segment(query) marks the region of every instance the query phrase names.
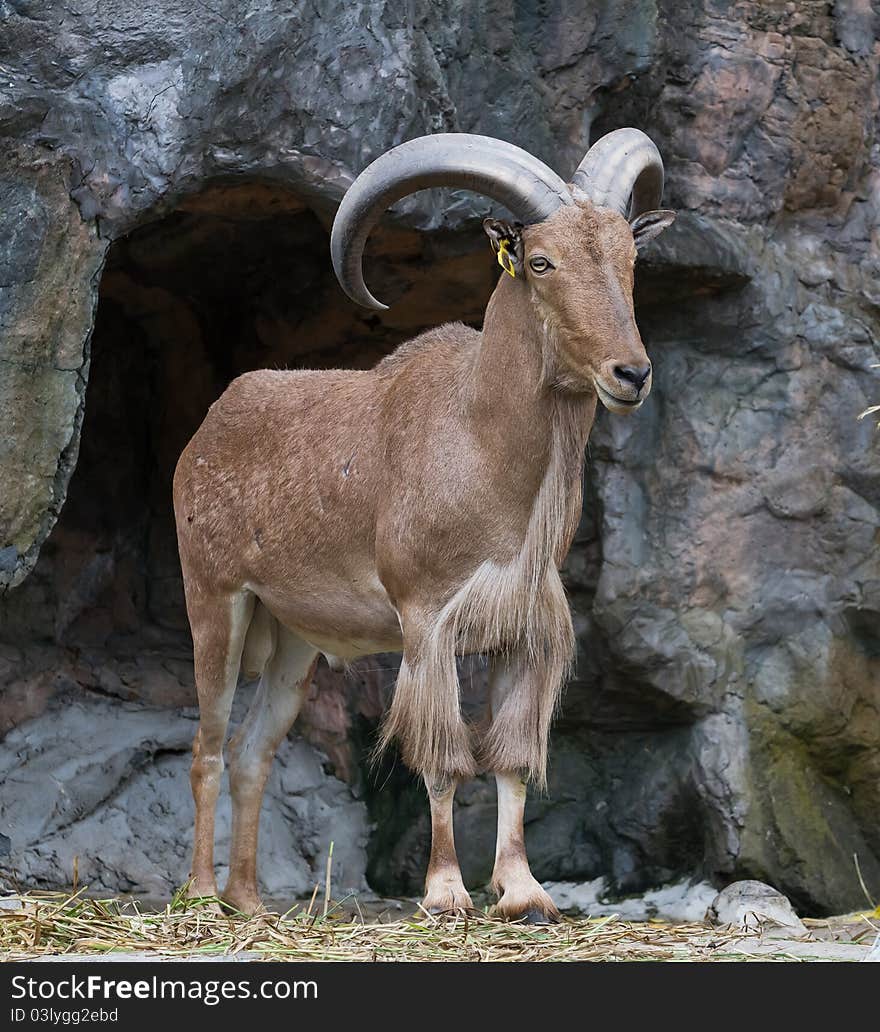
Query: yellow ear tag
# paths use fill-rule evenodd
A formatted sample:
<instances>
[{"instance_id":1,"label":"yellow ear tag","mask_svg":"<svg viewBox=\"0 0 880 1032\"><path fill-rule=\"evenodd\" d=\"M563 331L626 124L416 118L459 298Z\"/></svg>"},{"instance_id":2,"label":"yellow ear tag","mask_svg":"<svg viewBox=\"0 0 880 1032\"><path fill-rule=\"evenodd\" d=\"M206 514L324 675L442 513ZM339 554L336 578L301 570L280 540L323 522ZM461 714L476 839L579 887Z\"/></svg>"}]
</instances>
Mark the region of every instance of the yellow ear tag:
<instances>
[{"instance_id":1,"label":"yellow ear tag","mask_svg":"<svg viewBox=\"0 0 880 1032\"><path fill-rule=\"evenodd\" d=\"M508 239L502 239L499 244L497 255L498 263L502 268L506 272L515 279L515 270L511 256L508 251L509 243Z\"/></svg>"}]
</instances>

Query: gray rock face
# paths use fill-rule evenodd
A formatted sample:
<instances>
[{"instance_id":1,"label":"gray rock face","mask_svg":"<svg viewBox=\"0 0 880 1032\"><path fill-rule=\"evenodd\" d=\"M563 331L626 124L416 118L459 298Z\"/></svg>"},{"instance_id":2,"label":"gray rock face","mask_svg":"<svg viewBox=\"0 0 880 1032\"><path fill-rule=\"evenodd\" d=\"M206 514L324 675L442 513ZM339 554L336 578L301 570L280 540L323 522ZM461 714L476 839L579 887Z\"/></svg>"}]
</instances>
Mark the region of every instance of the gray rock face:
<instances>
[{"instance_id":1,"label":"gray rock face","mask_svg":"<svg viewBox=\"0 0 880 1032\"><path fill-rule=\"evenodd\" d=\"M79 881L93 892L132 892L167 899L186 878L193 814L188 781L191 742L197 720L195 713L146 708L90 696L58 697L42 716L7 734L0 769L4 790L0 805L0 820L10 839L11 870L6 874L31 887L70 886L76 869ZM323 884L328 849L332 840L334 883L339 894L364 889L367 831L366 811L344 783L326 774L314 749L297 737L282 744L268 786L262 816L260 859L263 886L268 898L286 900L310 895L316 884ZM217 822L218 876L223 882L231 822L228 791L224 791Z\"/></svg>"},{"instance_id":2,"label":"gray rock face","mask_svg":"<svg viewBox=\"0 0 880 1032\"><path fill-rule=\"evenodd\" d=\"M95 225L83 221L69 197L68 175L61 161L34 146L7 147L5 140L0 162L0 410L3 422L0 434L0 474L4 487L0 495L0 591L19 582L36 561L39 549L57 519L77 457L88 369L88 348L98 288L98 274L108 243L99 238Z\"/></svg>"},{"instance_id":3,"label":"gray rock face","mask_svg":"<svg viewBox=\"0 0 880 1032\"><path fill-rule=\"evenodd\" d=\"M183 822L167 844L143 807L189 813L184 750L191 731L192 677L169 503L169 475L181 447L230 378L244 368L288 364L365 366L421 328L452 317L478 322L493 281L492 261L476 226L489 205L467 194L423 194L404 202L375 235L367 279L394 305L379 317L348 305L331 278L325 232L349 179L386 147L424 132L458 130L490 133L523 145L567 176L594 137L623 124L647 129L667 163L667 202L682 214L639 264L636 309L656 374L652 398L631 421L601 414L590 443L584 520L565 570L581 651L554 738L550 793L530 804L527 834L537 876L572 883L607 878L610 893L639 893L682 879L760 878L783 890L801 911L854 909L864 901L853 854L871 891L880 892L880 465L876 430L857 413L880 398L878 319L877 25L869 4L576 2L551 5L388 2L303 5L212 3L125 2L88 9L16 0L0 9L0 585L18 585L0 601L0 721L14 730L3 741L5 838L10 862L44 885L68 883L73 852L108 892L143 882L168 887L185 874ZM364 756L394 670L385 660L363 665L347 680L321 672L302 729L353 790L328 779L301 740L286 747L308 793L336 800L332 838L365 833L363 801L375 823L366 852L369 881L382 892L417 892L427 854L424 794L403 771L368 775ZM482 779L460 792L458 816L463 867L470 882L485 880L491 865L494 790ZM263 877L293 891L313 863L275 775L278 851L264 854ZM34 802L67 762L77 806L37 827ZM116 726L129 745L89 765L92 720ZM465 686L479 704L481 671L467 667Z\"/></svg>"}]
</instances>

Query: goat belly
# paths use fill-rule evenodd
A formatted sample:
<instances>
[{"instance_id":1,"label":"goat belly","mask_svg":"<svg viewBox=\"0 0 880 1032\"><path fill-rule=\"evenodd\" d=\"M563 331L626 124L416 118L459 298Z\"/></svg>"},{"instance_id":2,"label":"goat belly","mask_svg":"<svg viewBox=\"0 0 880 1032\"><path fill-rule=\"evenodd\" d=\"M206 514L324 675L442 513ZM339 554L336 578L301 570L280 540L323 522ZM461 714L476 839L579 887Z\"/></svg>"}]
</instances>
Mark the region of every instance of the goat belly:
<instances>
[{"instance_id":1,"label":"goat belly","mask_svg":"<svg viewBox=\"0 0 880 1032\"><path fill-rule=\"evenodd\" d=\"M399 651L402 647L400 625L397 614L378 578L374 577L360 581L337 581L331 578L309 589L298 583L283 588L275 584L250 586L272 615L284 626L313 644L321 651L347 661L360 656L386 651Z\"/></svg>"}]
</instances>

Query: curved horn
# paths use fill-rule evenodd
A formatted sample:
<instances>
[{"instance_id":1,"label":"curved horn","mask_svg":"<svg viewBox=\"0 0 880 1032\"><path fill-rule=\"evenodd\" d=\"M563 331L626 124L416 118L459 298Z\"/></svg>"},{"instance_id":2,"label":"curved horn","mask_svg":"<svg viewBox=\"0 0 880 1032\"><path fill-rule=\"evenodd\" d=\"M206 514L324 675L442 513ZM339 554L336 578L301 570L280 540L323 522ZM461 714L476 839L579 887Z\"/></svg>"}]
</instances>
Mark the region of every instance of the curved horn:
<instances>
[{"instance_id":1,"label":"curved horn","mask_svg":"<svg viewBox=\"0 0 880 1032\"><path fill-rule=\"evenodd\" d=\"M331 233L331 256L336 276L347 295L360 304L380 310L387 307L375 299L364 283L362 267L363 251L368 235L386 208L403 197L426 188L445 186L478 192L502 204L525 224L543 221L561 205L574 203L572 196L564 181L548 167L524 150L501 140L472 134L449 133L420 137L393 148L372 162L356 179L343 198L336 215Z\"/></svg>"},{"instance_id":2,"label":"curved horn","mask_svg":"<svg viewBox=\"0 0 880 1032\"><path fill-rule=\"evenodd\" d=\"M589 149L572 178L572 184L585 192L594 205L613 209L625 215L632 197L631 218L659 207L663 189L664 175L662 159L653 141L642 131L632 128L622 128L605 135Z\"/></svg>"}]
</instances>

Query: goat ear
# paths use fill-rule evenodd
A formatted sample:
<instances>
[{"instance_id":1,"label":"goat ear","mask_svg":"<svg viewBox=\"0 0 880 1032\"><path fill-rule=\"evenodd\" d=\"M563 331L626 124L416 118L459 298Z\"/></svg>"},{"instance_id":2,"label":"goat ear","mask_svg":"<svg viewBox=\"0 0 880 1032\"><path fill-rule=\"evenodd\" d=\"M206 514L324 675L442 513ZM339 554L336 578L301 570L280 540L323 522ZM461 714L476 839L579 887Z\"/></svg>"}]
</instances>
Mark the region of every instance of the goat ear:
<instances>
[{"instance_id":1,"label":"goat ear","mask_svg":"<svg viewBox=\"0 0 880 1032\"><path fill-rule=\"evenodd\" d=\"M513 277L522 273L524 252L521 233L523 227L521 223L512 223L487 217L483 222L483 227L498 258L500 266Z\"/></svg>"},{"instance_id":2,"label":"goat ear","mask_svg":"<svg viewBox=\"0 0 880 1032\"><path fill-rule=\"evenodd\" d=\"M630 224L637 250L641 250L644 246L672 224L676 217L676 212L669 210L654 210L643 213L633 220Z\"/></svg>"}]
</instances>

